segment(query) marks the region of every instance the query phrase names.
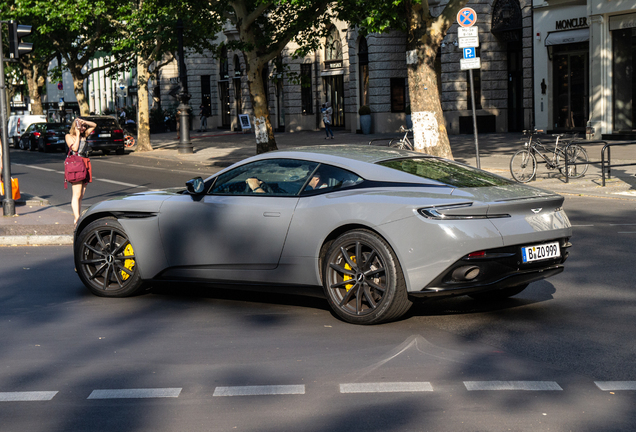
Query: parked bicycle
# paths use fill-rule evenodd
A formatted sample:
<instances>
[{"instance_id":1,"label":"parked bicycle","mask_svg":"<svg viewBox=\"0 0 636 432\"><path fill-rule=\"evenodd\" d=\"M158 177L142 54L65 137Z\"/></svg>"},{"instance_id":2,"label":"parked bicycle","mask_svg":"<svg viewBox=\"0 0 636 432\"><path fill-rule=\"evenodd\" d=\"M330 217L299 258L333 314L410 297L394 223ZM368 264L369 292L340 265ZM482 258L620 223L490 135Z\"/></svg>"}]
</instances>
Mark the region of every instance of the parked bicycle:
<instances>
[{"instance_id":1,"label":"parked bicycle","mask_svg":"<svg viewBox=\"0 0 636 432\"><path fill-rule=\"evenodd\" d=\"M557 169L564 175L566 175L565 165L566 157L566 146L575 139L577 135L571 136L564 134L555 134L556 140L553 150L550 144L543 144L536 136L543 131L535 129L522 131L528 140L523 143L525 148L516 152L512 157L510 163L510 171L514 179L519 182L524 183L528 182L536 177L537 161L536 155L539 155L545 162L547 169ZM577 144L569 146L567 155L568 167L567 175L571 178L580 178L587 172L588 166L588 155L584 148Z\"/></svg>"},{"instance_id":2,"label":"parked bicycle","mask_svg":"<svg viewBox=\"0 0 636 432\"><path fill-rule=\"evenodd\" d=\"M403 126L400 127L400 132L404 132L404 136L402 138L398 138L392 139L389 143L389 147L394 148L412 150L414 150L414 147L408 137L409 132L413 132L413 129L408 129Z\"/></svg>"}]
</instances>

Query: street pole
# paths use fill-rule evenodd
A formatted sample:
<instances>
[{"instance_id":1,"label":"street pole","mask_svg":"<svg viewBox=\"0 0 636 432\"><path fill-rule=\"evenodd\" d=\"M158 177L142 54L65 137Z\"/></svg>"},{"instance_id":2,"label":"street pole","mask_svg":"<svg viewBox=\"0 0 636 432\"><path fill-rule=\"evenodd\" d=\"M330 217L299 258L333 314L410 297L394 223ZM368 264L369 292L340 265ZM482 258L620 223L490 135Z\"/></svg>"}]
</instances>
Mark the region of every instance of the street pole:
<instances>
[{"instance_id":1,"label":"street pole","mask_svg":"<svg viewBox=\"0 0 636 432\"><path fill-rule=\"evenodd\" d=\"M476 167L480 170L480 160L478 138L478 132L477 127L476 112L474 90L473 73L473 69L469 69L469 76L471 91L472 113L473 120L474 136L475 145L476 153Z\"/></svg>"},{"instance_id":2,"label":"street pole","mask_svg":"<svg viewBox=\"0 0 636 432\"><path fill-rule=\"evenodd\" d=\"M192 95L188 94L187 75L184 56L183 35L183 22L181 18L179 18L177 24L178 36L179 76L181 91L178 95L178 98L180 102L178 109L180 112L180 139L178 147L178 154L189 154L193 153L193 147L190 140L189 125L189 115L190 107L188 103Z\"/></svg>"},{"instance_id":3,"label":"street pole","mask_svg":"<svg viewBox=\"0 0 636 432\"><path fill-rule=\"evenodd\" d=\"M4 58L2 44L2 22L0 22L0 100L1 122L2 132L1 136L2 140L2 165L3 167L2 174L4 186L3 216L15 216L15 201L13 200L11 178L11 170L7 130L8 122L6 100L6 90L4 70Z\"/></svg>"}]
</instances>

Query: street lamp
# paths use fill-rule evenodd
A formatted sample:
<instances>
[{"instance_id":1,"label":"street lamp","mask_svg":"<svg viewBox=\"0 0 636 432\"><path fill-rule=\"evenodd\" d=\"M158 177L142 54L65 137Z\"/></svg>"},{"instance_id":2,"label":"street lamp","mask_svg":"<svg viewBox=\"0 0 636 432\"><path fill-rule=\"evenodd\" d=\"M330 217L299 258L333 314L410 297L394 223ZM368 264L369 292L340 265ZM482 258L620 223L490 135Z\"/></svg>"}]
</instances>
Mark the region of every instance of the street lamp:
<instances>
[{"instance_id":1,"label":"street lamp","mask_svg":"<svg viewBox=\"0 0 636 432\"><path fill-rule=\"evenodd\" d=\"M179 60L178 65L181 90L177 96L180 103L178 109L180 112L180 139L178 147L178 154L189 154L193 153L193 147L190 140L189 129L189 112L191 108L188 103L191 97L188 91L187 78L187 74L184 57L183 36L183 22L180 17L177 22L178 38L178 54Z\"/></svg>"}]
</instances>

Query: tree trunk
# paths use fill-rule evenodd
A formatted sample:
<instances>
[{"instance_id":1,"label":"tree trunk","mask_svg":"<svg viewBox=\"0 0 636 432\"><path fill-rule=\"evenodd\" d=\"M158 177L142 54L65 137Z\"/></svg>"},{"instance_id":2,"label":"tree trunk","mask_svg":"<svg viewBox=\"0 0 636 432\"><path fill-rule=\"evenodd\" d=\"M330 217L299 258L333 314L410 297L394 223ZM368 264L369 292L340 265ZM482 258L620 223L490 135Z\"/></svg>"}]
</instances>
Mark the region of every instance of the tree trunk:
<instances>
[{"instance_id":1,"label":"tree trunk","mask_svg":"<svg viewBox=\"0 0 636 432\"><path fill-rule=\"evenodd\" d=\"M260 65L254 52L246 54L246 71L248 79L248 83L254 114L253 120L256 139L256 154L277 150L277 146L272 125L270 119L270 115L262 76L262 72L264 65Z\"/></svg>"},{"instance_id":2,"label":"tree trunk","mask_svg":"<svg viewBox=\"0 0 636 432\"><path fill-rule=\"evenodd\" d=\"M417 151L449 159L453 159L442 109L436 71L434 67L437 50L444 35L434 26L432 17L425 17L421 7L417 5L410 4L407 9L408 25L407 48L407 67L414 140L414 146Z\"/></svg>"},{"instance_id":3,"label":"tree trunk","mask_svg":"<svg viewBox=\"0 0 636 432\"><path fill-rule=\"evenodd\" d=\"M83 85L84 85L85 76L81 73L81 69L79 70L71 65L69 65L69 70L73 79L74 94L75 94L79 107L81 116L86 116L90 114L90 109L86 97Z\"/></svg>"},{"instance_id":4,"label":"tree trunk","mask_svg":"<svg viewBox=\"0 0 636 432\"><path fill-rule=\"evenodd\" d=\"M139 56L137 59L138 93L138 105L139 121L137 127L137 147L136 151L140 152L151 151L153 150L150 140L149 121L149 102L148 83L149 77L148 66L148 62L144 60Z\"/></svg>"},{"instance_id":5,"label":"tree trunk","mask_svg":"<svg viewBox=\"0 0 636 432\"><path fill-rule=\"evenodd\" d=\"M30 65L23 66L23 73L26 77L30 101L31 101L31 110L33 115L43 115L44 113L41 96L42 96L42 83L41 85L42 78L39 74L39 68L35 65L28 64Z\"/></svg>"}]
</instances>

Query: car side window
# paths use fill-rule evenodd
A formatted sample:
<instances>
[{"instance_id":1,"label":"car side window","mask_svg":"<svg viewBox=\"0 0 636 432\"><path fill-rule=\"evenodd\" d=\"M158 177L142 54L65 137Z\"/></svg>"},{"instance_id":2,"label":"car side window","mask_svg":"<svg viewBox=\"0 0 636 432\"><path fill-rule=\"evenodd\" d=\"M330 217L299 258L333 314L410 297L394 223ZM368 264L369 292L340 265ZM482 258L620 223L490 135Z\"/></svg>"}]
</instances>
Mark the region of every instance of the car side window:
<instances>
[{"instance_id":1,"label":"car side window","mask_svg":"<svg viewBox=\"0 0 636 432\"><path fill-rule=\"evenodd\" d=\"M254 162L241 166L220 175L214 182L209 194L223 195L296 196L307 181L308 177L319 164L315 162L291 159L268 159ZM262 185L261 193L254 193L247 183L248 179L257 179Z\"/></svg>"},{"instance_id":2,"label":"car side window","mask_svg":"<svg viewBox=\"0 0 636 432\"><path fill-rule=\"evenodd\" d=\"M25 131L25 133L30 133L34 131L35 125L30 125Z\"/></svg>"},{"instance_id":3,"label":"car side window","mask_svg":"<svg viewBox=\"0 0 636 432\"><path fill-rule=\"evenodd\" d=\"M304 187L302 195L311 195L323 192L328 192L354 186L361 183L363 179L357 175L349 171L329 165L321 164L311 175L309 180L305 187Z\"/></svg>"}]
</instances>

